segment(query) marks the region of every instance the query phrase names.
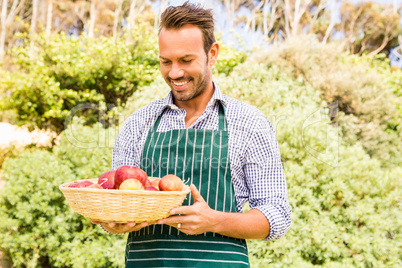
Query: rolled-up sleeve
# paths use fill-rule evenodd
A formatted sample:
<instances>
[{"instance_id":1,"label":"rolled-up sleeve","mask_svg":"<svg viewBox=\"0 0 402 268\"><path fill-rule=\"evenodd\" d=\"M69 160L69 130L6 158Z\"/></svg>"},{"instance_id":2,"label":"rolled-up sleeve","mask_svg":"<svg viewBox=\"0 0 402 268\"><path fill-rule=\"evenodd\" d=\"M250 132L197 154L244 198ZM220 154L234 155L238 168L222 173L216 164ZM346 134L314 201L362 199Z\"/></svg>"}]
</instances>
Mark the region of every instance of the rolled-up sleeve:
<instances>
[{"instance_id":1,"label":"rolled-up sleeve","mask_svg":"<svg viewBox=\"0 0 402 268\"><path fill-rule=\"evenodd\" d=\"M288 200L286 180L281 160L280 153L274 130L271 124L268 120L259 120L258 125L251 134L251 137L247 145L245 157L245 164L243 169L249 192L249 203L250 209L257 209L265 215L270 225L270 233L264 240L272 240L281 238L286 234L290 227L291 221L290 217L291 213L291 209Z\"/></svg>"}]
</instances>

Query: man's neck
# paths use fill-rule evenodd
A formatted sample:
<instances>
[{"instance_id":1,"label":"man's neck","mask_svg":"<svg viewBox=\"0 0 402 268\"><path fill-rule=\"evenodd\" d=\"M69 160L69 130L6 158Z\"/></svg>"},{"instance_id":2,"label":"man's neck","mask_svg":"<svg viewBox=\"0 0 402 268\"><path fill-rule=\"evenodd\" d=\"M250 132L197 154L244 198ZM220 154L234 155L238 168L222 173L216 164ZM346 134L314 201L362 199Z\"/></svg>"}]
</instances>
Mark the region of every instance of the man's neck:
<instances>
[{"instance_id":1,"label":"man's neck","mask_svg":"<svg viewBox=\"0 0 402 268\"><path fill-rule=\"evenodd\" d=\"M206 89L203 93L195 98L188 101L176 101L175 99L174 103L180 108L182 108L186 110L186 115L185 119L186 125L187 128L192 125L205 110L214 93L215 90L213 85L211 81L211 86Z\"/></svg>"}]
</instances>

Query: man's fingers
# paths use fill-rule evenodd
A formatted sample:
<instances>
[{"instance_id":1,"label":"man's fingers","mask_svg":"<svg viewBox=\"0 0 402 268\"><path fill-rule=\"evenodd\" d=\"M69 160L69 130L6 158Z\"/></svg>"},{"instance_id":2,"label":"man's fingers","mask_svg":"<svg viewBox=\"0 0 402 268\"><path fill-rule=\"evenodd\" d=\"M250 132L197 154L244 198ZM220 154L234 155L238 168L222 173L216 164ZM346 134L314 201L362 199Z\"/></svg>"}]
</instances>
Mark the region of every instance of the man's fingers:
<instances>
[{"instance_id":1,"label":"man's fingers","mask_svg":"<svg viewBox=\"0 0 402 268\"><path fill-rule=\"evenodd\" d=\"M134 222L129 222L128 224L127 222L127 227L131 228L135 226L137 224Z\"/></svg>"},{"instance_id":2,"label":"man's fingers","mask_svg":"<svg viewBox=\"0 0 402 268\"><path fill-rule=\"evenodd\" d=\"M171 216L171 217L164 219L159 220L158 219L157 224L169 224L167 225L174 223L178 224L177 223L177 220L181 217L179 216Z\"/></svg>"},{"instance_id":3,"label":"man's fingers","mask_svg":"<svg viewBox=\"0 0 402 268\"><path fill-rule=\"evenodd\" d=\"M137 231L149 225L151 225L147 222L138 223L134 222L122 223L109 222L107 223L102 223L102 226L108 231L112 233L121 233L119 234L135 231Z\"/></svg>"},{"instance_id":4,"label":"man's fingers","mask_svg":"<svg viewBox=\"0 0 402 268\"><path fill-rule=\"evenodd\" d=\"M194 209L193 206L183 206L175 208L174 208L170 211L170 215L174 215L181 214L185 215L188 214L192 214L194 213ZM200 193L197 189L194 184L191 184L190 188L192 196L194 200L194 203L201 202L205 202L204 198L202 197Z\"/></svg>"},{"instance_id":5,"label":"man's fingers","mask_svg":"<svg viewBox=\"0 0 402 268\"><path fill-rule=\"evenodd\" d=\"M205 202L204 198L203 198L198 190L193 183L192 185L191 183L190 187L191 193L194 200L194 204L196 202Z\"/></svg>"},{"instance_id":6,"label":"man's fingers","mask_svg":"<svg viewBox=\"0 0 402 268\"><path fill-rule=\"evenodd\" d=\"M179 206L181 207L174 208L170 211L170 215L189 215L197 213L197 209L192 206ZM170 216L169 219L171 218Z\"/></svg>"},{"instance_id":7,"label":"man's fingers","mask_svg":"<svg viewBox=\"0 0 402 268\"><path fill-rule=\"evenodd\" d=\"M165 224L170 225L176 227L178 223L184 224L185 223L189 223L193 222L193 217L191 216L171 216L168 218L162 219L157 221L157 224Z\"/></svg>"},{"instance_id":8,"label":"man's fingers","mask_svg":"<svg viewBox=\"0 0 402 268\"><path fill-rule=\"evenodd\" d=\"M175 208L170 211L170 215L184 214L185 207L182 206L180 207Z\"/></svg>"},{"instance_id":9,"label":"man's fingers","mask_svg":"<svg viewBox=\"0 0 402 268\"><path fill-rule=\"evenodd\" d=\"M141 228L143 228L149 225L149 223L147 222L143 222L137 225Z\"/></svg>"}]
</instances>

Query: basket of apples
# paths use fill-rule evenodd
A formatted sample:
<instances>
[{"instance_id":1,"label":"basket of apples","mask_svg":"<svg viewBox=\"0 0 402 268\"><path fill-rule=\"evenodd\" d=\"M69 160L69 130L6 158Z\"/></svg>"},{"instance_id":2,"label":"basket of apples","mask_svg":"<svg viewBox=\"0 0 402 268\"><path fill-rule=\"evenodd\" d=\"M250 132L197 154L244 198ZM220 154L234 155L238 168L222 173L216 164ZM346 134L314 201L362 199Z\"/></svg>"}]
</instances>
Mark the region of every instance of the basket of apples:
<instances>
[{"instance_id":1,"label":"basket of apples","mask_svg":"<svg viewBox=\"0 0 402 268\"><path fill-rule=\"evenodd\" d=\"M170 174L160 178L148 177L146 173L138 167L128 166L121 166L115 171L110 171L103 173L98 179L81 180L62 184L59 188L63 193L68 203L74 212L78 213L94 221L123 223L132 222L153 222L163 218L169 217L169 212L173 208L181 205L191 189L177 176Z\"/></svg>"}]
</instances>

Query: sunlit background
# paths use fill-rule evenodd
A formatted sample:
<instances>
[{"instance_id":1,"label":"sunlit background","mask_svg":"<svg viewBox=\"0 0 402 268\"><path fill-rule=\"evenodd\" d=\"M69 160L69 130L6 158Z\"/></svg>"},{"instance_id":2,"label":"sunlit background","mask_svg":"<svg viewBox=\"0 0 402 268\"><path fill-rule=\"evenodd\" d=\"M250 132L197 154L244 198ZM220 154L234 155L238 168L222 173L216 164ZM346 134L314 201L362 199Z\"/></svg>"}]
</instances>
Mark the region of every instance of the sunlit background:
<instances>
[{"instance_id":1,"label":"sunlit background","mask_svg":"<svg viewBox=\"0 0 402 268\"><path fill-rule=\"evenodd\" d=\"M228 0L196 1L214 10L218 40L221 44L218 61L213 68L214 80L225 94L257 107L271 122L275 130L288 185L289 202L292 207L292 225L285 237L277 241L248 241L249 254L252 267L402 267L401 208L402 182L402 52L401 1L275 0L252 1ZM126 236L111 236L82 216L72 212L58 186L75 180L97 178L111 167L112 148L120 127L130 115L151 102L166 96L170 90L159 73L157 33L160 13L168 6L181 4L185 1L105 0L0 0L0 267L123 267Z\"/></svg>"}]
</instances>

